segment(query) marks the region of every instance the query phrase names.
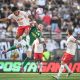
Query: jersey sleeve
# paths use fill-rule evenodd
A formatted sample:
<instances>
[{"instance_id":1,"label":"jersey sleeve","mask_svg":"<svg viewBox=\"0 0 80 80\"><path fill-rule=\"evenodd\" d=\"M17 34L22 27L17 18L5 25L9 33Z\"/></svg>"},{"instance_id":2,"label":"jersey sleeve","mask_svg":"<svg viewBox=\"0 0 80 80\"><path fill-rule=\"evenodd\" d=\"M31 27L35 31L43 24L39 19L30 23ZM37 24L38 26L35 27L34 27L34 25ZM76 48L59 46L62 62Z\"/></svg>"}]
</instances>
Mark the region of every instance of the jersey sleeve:
<instances>
[{"instance_id":1,"label":"jersey sleeve","mask_svg":"<svg viewBox=\"0 0 80 80\"><path fill-rule=\"evenodd\" d=\"M20 12L26 17L28 17L28 16L27 12L23 11Z\"/></svg>"},{"instance_id":2,"label":"jersey sleeve","mask_svg":"<svg viewBox=\"0 0 80 80\"><path fill-rule=\"evenodd\" d=\"M11 14L6 18L11 19L13 18L13 14Z\"/></svg>"},{"instance_id":3,"label":"jersey sleeve","mask_svg":"<svg viewBox=\"0 0 80 80\"><path fill-rule=\"evenodd\" d=\"M76 42L76 39L73 37L72 37L69 39L73 42Z\"/></svg>"}]
</instances>

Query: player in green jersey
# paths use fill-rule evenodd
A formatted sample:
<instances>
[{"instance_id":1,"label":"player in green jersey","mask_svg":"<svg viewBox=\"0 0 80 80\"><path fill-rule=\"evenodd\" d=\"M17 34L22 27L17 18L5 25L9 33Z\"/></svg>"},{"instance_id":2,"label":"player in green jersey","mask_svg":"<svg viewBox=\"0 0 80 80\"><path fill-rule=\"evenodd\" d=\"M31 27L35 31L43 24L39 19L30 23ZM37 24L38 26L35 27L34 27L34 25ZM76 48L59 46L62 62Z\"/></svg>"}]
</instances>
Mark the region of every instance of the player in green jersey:
<instances>
[{"instance_id":1,"label":"player in green jersey","mask_svg":"<svg viewBox=\"0 0 80 80\"><path fill-rule=\"evenodd\" d=\"M36 28L36 24L35 26L32 26L29 34L30 40L29 47L27 51L29 52L27 54L31 55L32 53L33 47L33 43L38 37L40 40L41 36L42 26L40 25L39 24ZM25 66L27 62L27 61L26 59L23 66Z\"/></svg>"}]
</instances>

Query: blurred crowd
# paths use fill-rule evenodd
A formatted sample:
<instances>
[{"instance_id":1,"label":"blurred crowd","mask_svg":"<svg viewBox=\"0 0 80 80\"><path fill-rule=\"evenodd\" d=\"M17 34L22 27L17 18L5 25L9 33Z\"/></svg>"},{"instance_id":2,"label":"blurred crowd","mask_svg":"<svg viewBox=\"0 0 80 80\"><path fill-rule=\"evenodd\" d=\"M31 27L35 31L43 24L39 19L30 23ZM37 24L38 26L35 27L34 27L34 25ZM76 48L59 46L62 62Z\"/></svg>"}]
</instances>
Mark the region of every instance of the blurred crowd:
<instances>
[{"instance_id":1,"label":"blurred crowd","mask_svg":"<svg viewBox=\"0 0 80 80\"><path fill-rule=\"evenodd\" d=\"M66 33L67 29L74 29L74 33L73 34L76 38L78 34L79 36L80 34L80 0L2 0L2 2L0 2L0 18L4 18L8 16L8 15L12 13L11 10L12 7L16 6L21 10L26 11L26 12L30 18L30 20L34 20L37 21L38 24L42 24L44 28L43 33L50 32L47 34L49 35L51 31L52 32L55 33L59 33L58 36L55 36L59 38L60 37L59 34L63 32ZM10 22L6 22L0 23L0 32L1 38L11 38L15 37L16 29L18 27L17 23L13 20ZM61 45L55 42L57 41L51 40L49 39L46 45L47 45L46 47L48 51L52 52L55 49L59 49L59 45ZM51 37L49 38L53 39ZM52 36L52 34L50 35L51 36Z\"/></svg>"},{"instance_id":2,"label":"blurred crowd","mask_svg":"<svg viewBox=\"0 0 80 80\"><path fill-rule=\"evenodd\" d=\"M77 33L80 33L80 1L78 0L1 0L5 2L4 3L0 3L1 4L0 7L0 18L4 18L8 16L11 12L11 7L16 6L21 10L22 10L26 11L29 16L30 16L31 20L35 20L39 23L44 25L44 31L62 32L67 32L65 31L69 28L74 29L74 34L76 37ZM16 25L18 24L14 22L14 20L11 20L13 21L7 23L8 24L4 23L0 23L0 28L5 29L9 32L12 31L12 32L16 32L16 29L18 25ZM2 34L5 34L5 30L4 30ZM7 34L8 36L8 33Z\"/></svg>"}]
</instances>

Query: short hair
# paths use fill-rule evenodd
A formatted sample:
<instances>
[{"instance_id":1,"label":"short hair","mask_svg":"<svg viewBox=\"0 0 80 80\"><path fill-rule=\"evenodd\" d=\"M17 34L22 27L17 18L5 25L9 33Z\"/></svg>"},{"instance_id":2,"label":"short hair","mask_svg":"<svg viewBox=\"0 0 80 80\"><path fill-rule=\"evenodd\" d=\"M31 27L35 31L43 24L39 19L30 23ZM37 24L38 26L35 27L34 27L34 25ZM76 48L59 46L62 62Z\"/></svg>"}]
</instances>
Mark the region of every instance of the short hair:
<instances>
[{"instance_id":1,"label":"short hair","mask_svg":"<svg viewBox=\"0 0 80 80\"><path fill-rule=\"evenodd\" d=\"M20 9L17 8L19 7L12 7L11 11L14 12Z\"/></svg>"},{"instance_id":2,"label":"short hair","mask_svg":"<svg viewBox=\"0 0 80 80\"><path fill-rule=\"evenodd\" d=\"M73 29L68 29L68 32L71 36L73 33Z\"/></svg>"}]
</instances>

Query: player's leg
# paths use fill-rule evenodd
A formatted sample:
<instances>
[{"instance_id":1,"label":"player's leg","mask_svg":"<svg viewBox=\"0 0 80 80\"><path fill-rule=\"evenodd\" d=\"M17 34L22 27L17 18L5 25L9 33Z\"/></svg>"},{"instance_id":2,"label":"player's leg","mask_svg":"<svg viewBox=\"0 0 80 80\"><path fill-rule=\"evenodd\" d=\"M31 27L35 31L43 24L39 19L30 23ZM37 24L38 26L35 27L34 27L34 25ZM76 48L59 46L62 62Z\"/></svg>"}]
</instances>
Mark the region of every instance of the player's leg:
<instances>
[{"instance_id":1,"label":"player's leg","mask_svg":"<svg viewBox=\"0 0 80 80\"><path fill-rule=\"evenodd\" d=\"M24 32L26 35L29 34L30 27L28 26L24 26L20 28L19 27L17 34L18 37L20 37ZM27 52L27 56L23 61L23 62L21 66L21 72L23 72L24 67L30 59L28 55L30 54L31 56L32 50L30 45Z\"/></svg>"},{"instance_id":2,"label":"player's leg","mask_svg":"<svg viewBox=\"0 0 80 80\"><path fill-rule=\"evenodd\" d=\"M28 46L27 55L28 58L32 58L32 46Z\"/></svg>"},{"instance_id":3,"label":"player's leg","mask_svg":"<svg viewBox=\"0 0 80 80\"><path fill-rule=\"evenodd\" d=\"M59 69L59 73L58 71L57 76L54 77L53 75L53 77L57 80L59 80L62 73L64 69L64 65L66 58L65 60L66 56L66 55L65 52L61 60L61 65Z\"/></svg>"},{"instance_id":4,"label":"player's leg","mask_svg":"<svg viewBox=\"0 0 80 80\"><path fill-rule=\"evenodd\" d=\"M26 53L23 53L22 56L22 62L20 70L22 72L24 72L24 66L26 65L25 61L26 63L27 57Z\"/></svg>"},{"instance_id":5,"label":"player's leg","mask_svg":"<svg viewBox=\"0 0 80 80\"><path fill-rule=\"evenodd\" d=\"M64 66L68 72L67 76L65 77L68 77L73 73L70 68L69 68L67 64L64 64Z\"/></svg>"},{"instance_id":6,"label":"player's leg","mask_svg":"<svg viewBox=\"0 0 80 80\"><path fill-rule=\"evenodd\" d=\"M25 30L23 26L19 27L18 28L16 34L16 39L19 39L20 36L22 36Z\"/></svg>"},{"instance_id":7,"label":"player's leg","mask_svg":"<svg viewBox=\"0 0 80 80\"><path fill-rule=\"evenodd\" d=\"M64 63L65 62L61 61L61 65L59 69L59 71L57 75L58 76L53 77L56 78L56 80L59 80L62 73L64 69Z\"/></svg>"},{"instance_id":8,"label":"player's leg","mask_svg":"<svg viewBox=\"0 0 80 80\"><path fill-rule=\"evenodd\" d=\"M30 30L30 26L26 26L24 27L25 31L24 32L26 35L29 34Z\"/></svg>"},{"instance_id":9,"label":"player's leg","mask_svg":"<svg viewBox=\"0 0 80 80\"><path fill-rule=\"evenodd\" d=\"M39 61L38 59L38 66L39 72L41 75L42 71L42 53L38 53L38 57Z\"/></svg>"},{"instance_id":10,"label":"player's leg","mask_svg":"<svg viewBox=\"0 0 80 80\"><path fill-rule=\"evenodd\" d=\"M24 72L24 68L26 64L30 61L30 58L26 56L26 57L22 62L20 70L22 72Z\"/></svg>"},{"instance_id":11,"label":"player's leg","mask_svg":"<svg viewBox=\"0 0 80 80\"><path fill-rule=\"evenodd\" d=\"M22 65L24 68L27 63L28 62L29 62L31 58L27 56L23 62L23 65ZM31 52L26 53L29 54L30 53L31 55Z\"/></svg>"},{"instance_id":12,"label":"player's leg","mask_svg":"<svg viewBox=\"0 0 80 80\"><path fill-rule=\"evenodd\" d=\"M28 61L29 62L31 58L32 55L32 47L30 45L27 51L26 58L23 61L21 66L21 68L23 70ZM23 71L22 72L23 72Z\"/></svg>"},{"instance_id":13,"label":"player's leg","mask_svg":"<svg viewBox=\"0 0 80 80\"><path fill-rule=\"evenodd\" d=\"M61 65L59 69L59 71L56 76L51 76L57 80L59 80L62 73L64 69L64 63L65 62L61 61Z\"/></svg>"},{"instance_id":14,"label":"player's leg","mask_svg":"<svg viewBox=\"0 0 80 80\"><path fill-rule=\"evenodd\" d=\"M37 72L39 72L39 62L38 57L38 53L34 53L34 60L37 66Z\"/></svg>"},{"instance_id":15,"label":"player's leg","mask_svg":"<svg viewBox=\"0 0 80 80\"><path fill-rule=\"evenodd\" d=\"M61 60L61 65L59 69L59 73L58 71L57 76L53 77L57 80L59 80L62 73L64 69L64 65L66 58L66 54L65 52Z\"/></svg>"},{"instance_id":16,"label":"player's leg","mask_svg":"<svg viewBox=\"0 0 80 80\"><path fill-rule=\"evenodd\" d=\"M64 65L64 66L68 72L67 78L68 77L73 73L69 67L68 67L67 63L71 61L72 60L74 56L70 54L69 55L68 53L67 58L68 56L67 61Z\"/></svg>"},{"instance_id":17,"label":"player's leg","mask_svg":"<svg viewBox=\"0 0 80 80\"><path fill-rule=\"evenodd\" d=\"M72 54L70 57L70 54L66 53L65 52L61 60L61 65L58 73L56 77L55 77L57 80L60 79L61 74L63 71L65 67L69 72L70 74L71 72L71 71L67 65L66 67L67 62L68 64L72 58Z\"/></svg>"},{"instance_id":18,"label":"player's leg","mask_svg":"<svg viewBox=\"0 0 80 80\"><path fill-rule=\"evenodd\" d=\"M30 58L28 57L26 57L23 61L22 66L25 67L25 65L26 65L29 60L30 62Z\"/></svg>"}]
</instances>

